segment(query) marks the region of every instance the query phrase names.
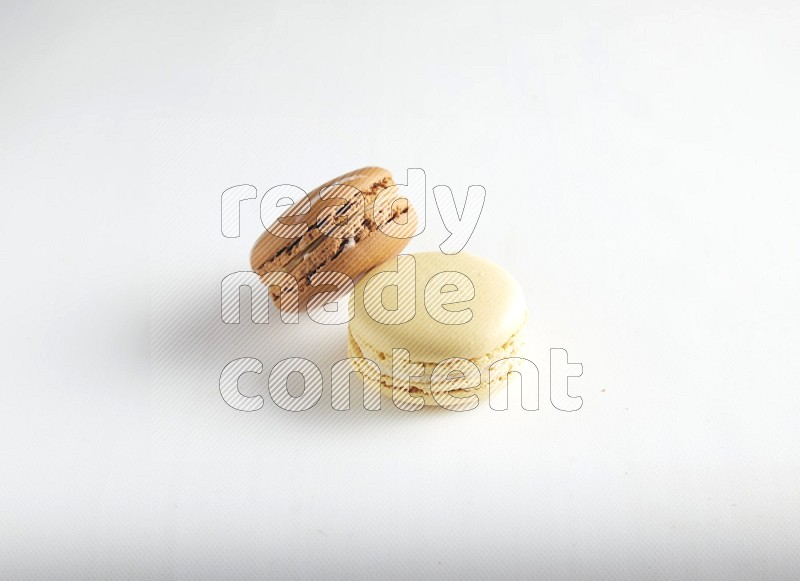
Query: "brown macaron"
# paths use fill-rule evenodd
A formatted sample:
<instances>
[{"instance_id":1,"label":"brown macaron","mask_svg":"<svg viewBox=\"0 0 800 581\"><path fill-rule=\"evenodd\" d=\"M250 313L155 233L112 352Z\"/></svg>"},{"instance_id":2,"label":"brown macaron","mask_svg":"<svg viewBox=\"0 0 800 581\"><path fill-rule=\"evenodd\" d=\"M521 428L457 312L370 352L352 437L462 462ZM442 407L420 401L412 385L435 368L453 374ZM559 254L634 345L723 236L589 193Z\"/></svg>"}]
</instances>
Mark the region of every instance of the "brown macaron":
<instances>
[{"instance_id":1,"label":"brown macaron","mask_svg":"<svg viewBox=\"0 0 800 581\"><path fill-rule=\"evenodd\" d=\"M366 167L345 174L318 187L287 209L257 240L251 252L251 269L261 276L263 283L270 285L270 295L279 308L297 307L304 309L309 297L316 292L331 290L331 285L311 284L318 273L336 271L344 274L354 280L360 275L401 252L416 232L417 224L416 213L408 200L397 195L398 190L389 171L378 167ZM282 307L283 297L290 296L296 292L299 304L290 299ZM291 277L280 276L276 278L273 273L288 273Z\"/></svg>"}]
</instances>

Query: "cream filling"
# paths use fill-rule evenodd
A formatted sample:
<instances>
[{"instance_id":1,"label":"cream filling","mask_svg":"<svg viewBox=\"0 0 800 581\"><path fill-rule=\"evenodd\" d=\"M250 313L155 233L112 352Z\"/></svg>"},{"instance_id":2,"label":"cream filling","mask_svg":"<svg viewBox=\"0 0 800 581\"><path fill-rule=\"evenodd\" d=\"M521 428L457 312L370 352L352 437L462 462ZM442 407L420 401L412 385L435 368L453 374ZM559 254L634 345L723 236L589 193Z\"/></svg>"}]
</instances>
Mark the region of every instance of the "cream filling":
<instances>
[{"instance_id":1,"label":"cream filling","mask_svg":"<svg viewBox=\"0 0 800 581\"><path fill-rule=\"evenodd\" d=\"M433 392L462 392L467 393L489 387L489 371L491 366L492 385L498 380L506 377L508 373L516 369L516 362L509 359L524 356L526 320L501 347L469 360L477 366L480 373L480 384L474 385L474 379L460 374L455 378L437 383L435 390L431 383L431 377L434 369L441 362L417 362L412 359L412 363L421 363L425 369L422 375L410 377L404 389L412 392L417 391L429 394ZM376 363L381 371L380 381L387 388L393 386L392 355L380 351L353 336L352 331L348 328L348 352L351 357L363 357ZM462 366L457 361L444 364L442 377L447 377L450 372L459 370Z\"/></svg>"}]
</instances>

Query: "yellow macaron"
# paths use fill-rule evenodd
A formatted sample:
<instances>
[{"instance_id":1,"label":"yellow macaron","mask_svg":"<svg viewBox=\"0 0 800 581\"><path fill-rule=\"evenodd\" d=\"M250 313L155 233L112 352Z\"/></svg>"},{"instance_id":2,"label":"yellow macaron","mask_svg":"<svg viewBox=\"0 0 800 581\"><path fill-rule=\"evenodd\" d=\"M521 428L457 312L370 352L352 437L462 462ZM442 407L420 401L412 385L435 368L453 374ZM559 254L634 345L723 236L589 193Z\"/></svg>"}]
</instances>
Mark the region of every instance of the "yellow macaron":
<instances>
[{"instance_id":1,"label":"yellow macaron","mask_svg":"<svg viewBox=\"0 0 800 581\"><path fill-rule=\"evenodd\" d=\"M348 352L356 369L374 377L375 364L380 370L380 389L393 398L398 407L412 409L427 405L440 405L449 409L471 409L477 405L475 395L482 399L492 390L504 386L509 372L516 370L524 351L527 308L521 287L507 271L490 261L465 252L450 256L437 251L394 257L367 273L355 287L355 314L348 327Z\"/></svg>"}]
</instances>

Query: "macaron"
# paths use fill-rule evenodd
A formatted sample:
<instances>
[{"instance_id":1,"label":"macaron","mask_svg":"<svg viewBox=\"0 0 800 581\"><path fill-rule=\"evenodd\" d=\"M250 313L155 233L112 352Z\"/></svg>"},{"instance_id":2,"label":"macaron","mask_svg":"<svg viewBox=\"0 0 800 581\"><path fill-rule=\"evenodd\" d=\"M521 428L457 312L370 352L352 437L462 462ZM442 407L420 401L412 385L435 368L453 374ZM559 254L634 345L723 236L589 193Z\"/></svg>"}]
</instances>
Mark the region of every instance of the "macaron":
<instances>
[{"instance_id":1,"label":"macaron","mask_svg":"<svg viewBox=\"0 0 800 581\"><path fill-rule=\"evenodd\" d=\"M315 189L290 207L259 237L251 251L251 267L270 287L270 295L279 308L295 305L304 308L309 297L319 290L329 290L330 284L314 284L315 279L325 281L325 277L318 277L319 273L337 271L355 279L366 271L402 251L417 231L417 214L407 199L395 195L398 190L390 172L380 167L365 167L345 174L329 181ZM288 273L292 277L281 277L282 284L274 284L276 277L270 277L270 273ZM298 302L282 299L297 291Z\"/></svg>"},{"instance_id":2,"label":"macaron","mask_svg":"<svg viewBox=\"0 0 800 581\"><path fill-rule=\"evenodd\" d=\"M525 334L528 312L523 292L517 281L504 269L488 260L465 252L449 256L437 251L393 257L364 275L355 288L355 315L348 325L348 353L356 371L361 371L365 377L377 377L375 363L380 370L381 392L393 398L398 407L413 409L426 405L440 405L449 409L471 409L492 390L505 388L508 373L518 370L525 351Z\"/></svg>"}]
</instances>

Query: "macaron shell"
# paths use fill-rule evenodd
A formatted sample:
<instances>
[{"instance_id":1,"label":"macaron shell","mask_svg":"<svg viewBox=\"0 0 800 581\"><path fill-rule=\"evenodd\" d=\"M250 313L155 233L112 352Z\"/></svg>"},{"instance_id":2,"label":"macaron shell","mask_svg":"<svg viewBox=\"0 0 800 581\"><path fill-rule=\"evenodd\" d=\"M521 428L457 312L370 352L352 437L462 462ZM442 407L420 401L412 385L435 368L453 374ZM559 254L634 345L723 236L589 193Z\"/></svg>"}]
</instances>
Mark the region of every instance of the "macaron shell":
<instances>
[{"instance_id":1,"label":"macaron shell","mask_svg":"<svg viewBox=\"0 0 800 581\"><path fill-rule=\"evenodd\" d=\"M454 255L448 255L438 252L413 254L415 269L415 314L409 321L399 324L386 324L375 321L366 311L364 305L364 287L376 273L398 270L397 258L392 258L364 275L355 290L355 314L349 328L357 342L363 342L380 352L391 353L393 348L406 348L412 361L434 363L450 357L473 359L493 352L505 344L526 322L527 312L523 292L516 280L501 267L483 258L464 252ZM460 272L471 280L475 290L474 299L450 306L447 310L469 308L472 313L471 320L461 324L445 324L432 317L425 303L425 286L435 274L448 271ZM388 291L383 294L385 307L391 309L396 298L396 292Z\"/></svg>"}]
</instances>

